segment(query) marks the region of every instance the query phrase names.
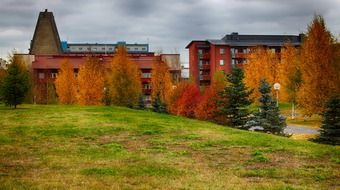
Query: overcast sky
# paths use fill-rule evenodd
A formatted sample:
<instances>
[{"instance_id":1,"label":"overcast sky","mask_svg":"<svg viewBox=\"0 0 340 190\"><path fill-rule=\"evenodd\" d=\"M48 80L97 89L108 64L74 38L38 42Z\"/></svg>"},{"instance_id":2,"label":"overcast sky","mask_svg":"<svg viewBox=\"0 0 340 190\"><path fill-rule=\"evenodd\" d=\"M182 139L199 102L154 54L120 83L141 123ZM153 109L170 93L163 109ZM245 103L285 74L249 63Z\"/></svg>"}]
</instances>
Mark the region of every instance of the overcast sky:
<instances>
[{"instance_id":1,"label":"overcast sky","mask_svg":"<svg viewBox=\"0 0 340 190\"><path fill-rule=\"evenodd\" d=\"M226 34L233 32L239 32L239 34L297 34L306 31L307 26L315 13L320 14L325 18L327 26L334 35L339 36L340 30L340 0L0 0L0 57L6 57L9 51L15 47L19 52L27 53L39 12L46 8L54 13L55 18L61 40L66 40L70 42L83 42L114 43L118 41L125 41L129 43L149 43L152 52L162 50L166 53L180 53L182 62L188 62L188 53L185 47L191 40L214 39L219 39Z\"/></svg>"}]
</instances>

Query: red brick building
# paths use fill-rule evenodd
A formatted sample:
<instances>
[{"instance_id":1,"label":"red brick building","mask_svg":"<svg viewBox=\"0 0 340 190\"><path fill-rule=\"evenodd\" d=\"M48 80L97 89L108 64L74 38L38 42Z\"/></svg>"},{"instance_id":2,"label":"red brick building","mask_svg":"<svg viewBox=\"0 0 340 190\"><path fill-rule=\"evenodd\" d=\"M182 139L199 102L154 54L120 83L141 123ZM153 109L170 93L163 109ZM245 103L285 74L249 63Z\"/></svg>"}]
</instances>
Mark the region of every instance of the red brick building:
<instances>
[{"instance_id":1,"label":"red brick building","mask_svg":"<svg viewBox=\"0 0 340 190\"><path fill-rule=\"evenodd\" d=\"M246 54L250 52L251 49L257 46L263 46L271 49L277 53L281 53L281 49L285 42L289 42L296 46L300 46L302 39L302 34L294 36L295 35L240 35L237 33L231 33L233 34L227 35L220 40L195 40L190 42L186 47L189 51L189 71L190 77L194 80L196 84L202 86L209 85L213 76L216 71L223 71L228 74L234 66L242 66L246 61Z\"/></svg>"},{"instance_id":2,"label":"red brick building","mask_svg":"<svg viewBox=\"0 0 340 190\"><path fill-rule=\"evenodd\" d=\"M45 103L49 101L49 89L57 75L59 69L63 60L67 59L73 66L75 74L77 75L80 65L84 64L88 55L96 56L104 66L111 69L111 63L116 51L117 46L125 46L128 52L128 55L133 62L137 64L141 71L141 79L144 96L146 102L150 102L151 84L151 72L153 64L158 64L165 61L168 65L173 78L173 80L179 80L181 75L181 70L179 58L179 54L163 54L157 55L153 52L149 52L149 44L128 44L124 42L100 44L96 43L70 43L60 40L56 24L54 18L53 13L46 10L44 12L40 12L33 37L30 45L29 54L21 55L30 66L32 70L34 81L33 79L35 89L33 95L36 102L41 103Z\"/></svg>"}]
</instances>

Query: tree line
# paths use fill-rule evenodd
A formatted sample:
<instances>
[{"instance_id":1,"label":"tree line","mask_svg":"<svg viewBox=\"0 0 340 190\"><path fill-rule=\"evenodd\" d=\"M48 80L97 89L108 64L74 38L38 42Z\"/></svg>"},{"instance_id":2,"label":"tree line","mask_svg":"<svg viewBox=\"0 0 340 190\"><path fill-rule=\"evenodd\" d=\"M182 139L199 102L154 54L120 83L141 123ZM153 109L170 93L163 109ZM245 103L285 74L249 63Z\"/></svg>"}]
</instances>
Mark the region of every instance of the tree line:
<instances>
[{"instance_id":1,"label":"tree line","mask_svg":"<svg viewBox=\"0 0 340 190\"><path fill-rule=\"evenodd\" d=\"M272 85L276 82L281 83L280 98L302 108L306 114L324 114L330 112L324 117L334 115L334 109L339 109L335 100L339 100L340 88L340 48L339 44L328 30L322 17L317 15L310 24L303 40L301 47L297 48L288 42L283 47L280 56L270 50L263 47L258 47L251 50L243 69L235 68L228 75L218 71L213 77L211 85L202 89L189 80L175 83L171 80L169 69L166 63L153 64L151 82L152 91L151 98L151 109L156 112L166 113L205 120L243 129L248 129L254 127L260 127L263 131L282 135L286 119L281 116L272 96L273 92ZM60 104L101 105L115 105L141 109L145 109L145 102L142 95L141 74L137 65L130 60L124 47L119 47L110 68L106 69L96 56L88 56L86 63L80 66L77 78L73 69L67 59L63 62L55 82L56 93ZM7 71L0 71L1 97L6 104L15 106L21 103L29 88L29 76L27 70L20 59L14 57ZM254 102L258 105L259 111L254 113L249 113L249 105ZM331 129L336 134L333 139L339 139L339 127ZM335 125L323 124L327 127ZM325 121L332 120L326 117ZM331 106L328 102L334 102ZM326 131L321 134L328 134Z\"/></svg>"}]
</instances>

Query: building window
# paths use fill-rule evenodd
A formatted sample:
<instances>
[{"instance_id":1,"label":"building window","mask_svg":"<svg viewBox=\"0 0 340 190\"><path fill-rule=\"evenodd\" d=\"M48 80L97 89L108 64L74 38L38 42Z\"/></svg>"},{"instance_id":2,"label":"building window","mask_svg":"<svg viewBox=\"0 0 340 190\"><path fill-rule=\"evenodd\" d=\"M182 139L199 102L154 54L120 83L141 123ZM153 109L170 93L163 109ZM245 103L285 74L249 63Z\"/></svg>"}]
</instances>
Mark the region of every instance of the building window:
<instances>
[{"instance_id":1,"label":"building window","mask_svg":"<svg viewBox=\"0 0 340 190\"><path fill-rule=\"evenodd\" d=\"M151 78L151 73L142 73L142 78Z\"/></svg>"},{"instance_id":2,"label":"building window","mask_svg":"<svg viewBox=\"0 0 340 190\"><path fill-rule=\"evenodd\" d=\"M142 48L142 50L146 50L146 48Z\"/></svg>"},{"instance_id":3,"label":"building window","mask_svg":"<svg viewBox=\"0 0 340 190\"><path fill-rule=\"evenodd\" d=\"M231 51L231 55L234 59L236 53L235 48L231 48L230 51Z\"/></svg>"},{"instance_id":4,"label":"building window","mask_svg":"<svg viewBox=\"0 0 340 190\"><path fill-rule=\"evenodd\" d=\"M93 48L94 51L97 51L97 48Z\"/></svg>"},{"instance_id":5,"label":"building window","mask_svg":"<svg viewBox=\"0 0 340 190\"><path fill-rule=\"evenodd\" d=\"M275 50L277 49L273 48L271 49L272 53L275 53L277 51Z\"/></svg>"},{"instance_id":6,"label":"building window","mask_svg":"<svg viewBox=\"0 0 340 190\"><path fill-rule=\"evenodd\" d=\"M102 47L102 50L105 51L105 47Z\"/></svg>"},{"instance_id":7,"label":"building window","mask_svg":"<svg viewBox=\"0 0 340 190\"><path fill-rule=\"evenodd\" d=\"M203 50L201 49L199 49L198 52L199 55L202 55L203 54Z\"/></svg>"},{"instance_id":8,"label":"building window","mask_svg":"<svg viewBox=\"0 0 340 190\"><path fill-rule=\"evenodd\" d=\"M89 47L86 49L89 51L92 49Z\"/></svg>"},{"instance_id":9,"label":"building window","mask_svg":"<svg viewBox=\"0 0 340 190\"><path fill-rule=\"evenodd\" d=\"M220 65L223 66L224 64L224 60L220 60Z\"/></svg>"},{"instance_id":10,"label":"building window","mask_svg":"<svg viewBox=\"0 0 340 190\"><path fill-rule=\"evenodd\" d=\"M44 79L45 77L45 73L39 73L38 76L39 79Z\"/></svg>"},{"instance_id":11,"label":"building window","mask_svg":"<svg viewBox=\"0 0 340 190\"><path fill-rule=\"evenodd\" d=\"M83 48L81 47L79 47L80 52Z\"/></svg>"},{"instance_id":12,"label":"building window","mask_svg":"<svg viewBox=\"0 0 340 190\"><path fill-rule=\"evenodd\" d=\"M114 50L112 49L114 48L109 48L110 51Z\"/></svg>"},{"instance_id":13,"label":"building window","mask_svg":"<svg viewBox=\"0 0 340 190\"><path fill-rule=\"evenodd\" d=\"M138 49L139 48L135 48L133 49L137 51Z\"/></svg>"},{"instance_id":14,"label":"building window","mask_svg":"<svg viewBox=\"0 0 340 190\"><path fill-rule=\"evenodd\" d=\"M225 49L224 48L220 48L220 54L224 54L225 53Z\"/></svg>"},{"instance_id":15,"label":"building window","mask_svg":"<svg viewBox=\"0 0 340 190\"><path fill-rule=\"evenodd\" d=\"M57 73L51 73L51 78L56 78L57 77Z\"/></svg>"},{"instance_id":16,"label":"building window","mask_svg":"<svg viewBox=\"0 0 340 190\"><path fill-rule=\"evenodd\" d=\"M232 61L232 65L235 65L236 63L235 59L230 60Z\"/></svg>"},{"instance_id":17,"label":"building window","mask_svg":"<svg viewBox=\"0 0 340 190\"><path fill-rule=\"evenodd\" d=\"M145 83L144 85L144 89L151 89L151 84L149 83Z\"/></svg>"}]
</instances>

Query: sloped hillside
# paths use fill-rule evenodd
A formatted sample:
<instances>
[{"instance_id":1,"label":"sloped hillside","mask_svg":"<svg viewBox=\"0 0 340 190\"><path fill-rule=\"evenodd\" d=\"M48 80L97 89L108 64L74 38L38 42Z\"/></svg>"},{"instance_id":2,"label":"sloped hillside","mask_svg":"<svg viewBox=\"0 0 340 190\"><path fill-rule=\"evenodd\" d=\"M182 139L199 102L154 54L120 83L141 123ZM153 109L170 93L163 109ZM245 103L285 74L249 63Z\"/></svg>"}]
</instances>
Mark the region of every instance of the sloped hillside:
<instances>
[{"instance_id":1,"label":"sloped hillside","mask_svg":"<svg viewBox=\"0 0 340 190\"><path fill-rule=\"evenodd\" d=\"M340 189L340 148L253 132L242 131L205 122L150 112L116 107L104 107L58 106L25 105L15 110L0 105L0 189Z\"/></svg>"}]
</instances>

